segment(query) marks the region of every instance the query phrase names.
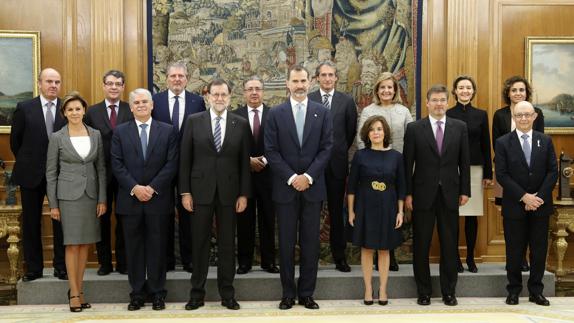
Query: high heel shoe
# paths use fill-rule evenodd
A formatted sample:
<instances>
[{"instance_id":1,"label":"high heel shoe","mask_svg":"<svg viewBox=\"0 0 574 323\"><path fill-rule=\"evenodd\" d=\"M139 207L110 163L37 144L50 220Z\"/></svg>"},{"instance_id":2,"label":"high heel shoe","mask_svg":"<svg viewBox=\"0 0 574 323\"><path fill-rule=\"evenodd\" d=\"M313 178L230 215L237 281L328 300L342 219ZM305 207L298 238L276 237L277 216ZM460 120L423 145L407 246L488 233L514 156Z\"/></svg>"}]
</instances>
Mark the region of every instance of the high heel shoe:
<instances>
[{"instance_id":1,"label":"high heel shoe","mask_svg":"<svg viewBox=\"0 0 574 323\"><path fill-rule=\"evenodd\" d=\"M478 270L476 264L472 258L472 260L468 259L467 258L466 264L467 262L468 270L469 272L473 273L477 273Z\"/></svg>"},{"instance_id":2,"label":"high heel shoe","mask_svg":"<svg viewBox=\"0 0 574 323\"><path fill-rule=\"evenodd\" d=\"M369 306L374 304L374 290L372 294L372 298L373 299L369 300L364 299L363 301L364 305L365 305Z\"/></svg>"},{"instance_id":3,"label":"high heel shoe","mask_svg":"<svg viewBox=\"0 0 574 323\"><path fill-rule=\"evenodd\" d=\"M80 312L82 311L82 307L80 306L72 306L70 301L74 298L80 298L80 296L78 295L74 296L70 296L70 290L68 290L67 295L69 302L69 308L71 312Z\"/></svg>"},{"instance_id":4,"label":"high heel shoe","mask_svg":"<svg viewBox=\"0 0 574 323\"><path fill-rule=\"evenodd\" d=\"M85 302L81 303L81 308L84 309L88 309L92 307L90 303L86 302ZM83 298L84 294L83 292L80 292L80 301L82 302L84 297Z\"/></svg>"},{"instance_id":5,"label":"high heel shoe","mask_svg":"<svg viewBox=\"0 0 574 323\"><path fill-rule=\"evenodd\" d=\"M380 300L379 299L378 304L382 306L386 306L388 304L388 300Z\"/></svg>"}]
</instances>

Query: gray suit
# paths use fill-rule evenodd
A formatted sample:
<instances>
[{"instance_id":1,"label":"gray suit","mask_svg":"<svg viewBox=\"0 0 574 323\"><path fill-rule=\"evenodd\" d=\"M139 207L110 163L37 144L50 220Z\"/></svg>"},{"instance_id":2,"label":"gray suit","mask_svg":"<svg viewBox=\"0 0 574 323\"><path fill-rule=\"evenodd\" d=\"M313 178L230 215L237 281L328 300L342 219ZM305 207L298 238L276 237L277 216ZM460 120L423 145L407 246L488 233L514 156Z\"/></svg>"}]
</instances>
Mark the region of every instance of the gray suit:
<instances>
[{"instance_id":1,"label":"gray suit","mask_svg":"<svg viewBox=\"0 0 574 323\"><path fill-rule=\"evenodd\" d=\"M64 245L93 243L100 240L100 233L99 222L96 215L96 203L106 203L106 173L102 139L99 131L87 126L91 146L87 158L81 158L74 147L69 136L68 125L51 135L47 155L46 175L47 185L47 194L50 208L60 208L64 237Z\"/></svg>"}]
</instances>

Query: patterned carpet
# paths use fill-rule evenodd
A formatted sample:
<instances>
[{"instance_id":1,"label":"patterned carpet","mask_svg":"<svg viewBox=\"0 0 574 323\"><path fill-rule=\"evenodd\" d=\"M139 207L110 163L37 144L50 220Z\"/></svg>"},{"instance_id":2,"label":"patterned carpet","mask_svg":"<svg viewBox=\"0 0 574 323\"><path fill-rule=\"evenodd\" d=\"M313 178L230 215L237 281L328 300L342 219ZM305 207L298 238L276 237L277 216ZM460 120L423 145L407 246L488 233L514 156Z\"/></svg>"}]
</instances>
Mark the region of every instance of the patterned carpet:
<instances>
[{"instance_id":1,"label":"patterned carpet","mask_svg":"<svg viewBox=\"0 0 574 323\"><path fill-rule=\"evenodd\" d=\"M482 323L490 322L495 323L547 323L574 322L574 297L555 297L550 299L552 305L548 307L538 306L528 302L527 298L521 298L519 306L509 306L504 304L504 298L459 298L459 306L453 307L444 306L439 298L433 298L430 306L425 307L417 306L414 299L401 299L391 300L388 306L383 307L376 304L372 306L364 306L361 301L317 301L322 308L317 311L307 310L300 306L296 306L290 311L281 311L277 309L278 302L240 302L242 309L238 311L228 311L215 302L210 302L204 307L196 311L184 311L184 303L168 303L165 311L153 311L149 305L139 311L129 312L126 309L127 304L94 304L93 308L80 313L70 313L66 305L20 305L0 307L0 322L169 322L244 323L276 322L319 323L359 322L364 323L410 323L414 322L443 323L459 322Z\"/></svg>"}]
</instances>

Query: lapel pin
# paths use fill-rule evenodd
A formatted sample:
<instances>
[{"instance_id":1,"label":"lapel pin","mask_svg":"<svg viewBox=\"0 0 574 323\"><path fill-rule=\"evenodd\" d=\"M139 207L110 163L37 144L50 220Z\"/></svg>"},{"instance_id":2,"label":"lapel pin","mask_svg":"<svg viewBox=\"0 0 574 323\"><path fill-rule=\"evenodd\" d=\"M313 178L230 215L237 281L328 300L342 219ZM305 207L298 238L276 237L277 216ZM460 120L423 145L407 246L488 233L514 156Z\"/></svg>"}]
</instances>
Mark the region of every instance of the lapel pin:
<instances>
[{"instance_id":1,"label":"lapel pin","mask_svg":"<svg viewBox=\"0 0 574 323\"><path fill-rule=\"evenodd\" d=\"M537 140L537 146L540 147L540 140Z\"/></svg>"},{"instance_id":2,"label":"lapel pin","mask_svg":"<svg viewBox=\"0 0 574 323\"><path fill-rule=\"evenodd\" d=\"M316 114L314 114L314 117L318 117L318 115Z\"/></svg>"}]
</instances>

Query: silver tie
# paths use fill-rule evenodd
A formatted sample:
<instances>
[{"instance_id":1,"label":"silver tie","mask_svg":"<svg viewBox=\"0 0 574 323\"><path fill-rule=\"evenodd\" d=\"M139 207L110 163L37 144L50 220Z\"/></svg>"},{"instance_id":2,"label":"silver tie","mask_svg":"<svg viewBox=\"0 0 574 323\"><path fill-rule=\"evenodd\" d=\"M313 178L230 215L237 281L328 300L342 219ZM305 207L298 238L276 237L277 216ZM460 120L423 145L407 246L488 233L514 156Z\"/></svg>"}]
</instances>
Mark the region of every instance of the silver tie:
<instances>
[{"instance_id":1,"label":"silver tie","mask_svg":"<svg viewBox=\"0 0 574 323\"><path fill-rule=\"evenodd\" d=\"M54 115L52 111L52 107L54 106L54 103L50 101L46 104L47 110L45 118L45 122L47 134L49 136L53 133L54 117Z\"/></svg>"},{"instance_id":2,"label":"silver tie","mask_svg":"<svg viewBox=\"0 0 574 323\"><path fill-rule=\"evenodd\" d=\"M302 146L305 118L305 114L303 108L303 104L299 102L296 106L296 116L295 120L297 133L300 145Z\"/></svg>"}]
</instances>

